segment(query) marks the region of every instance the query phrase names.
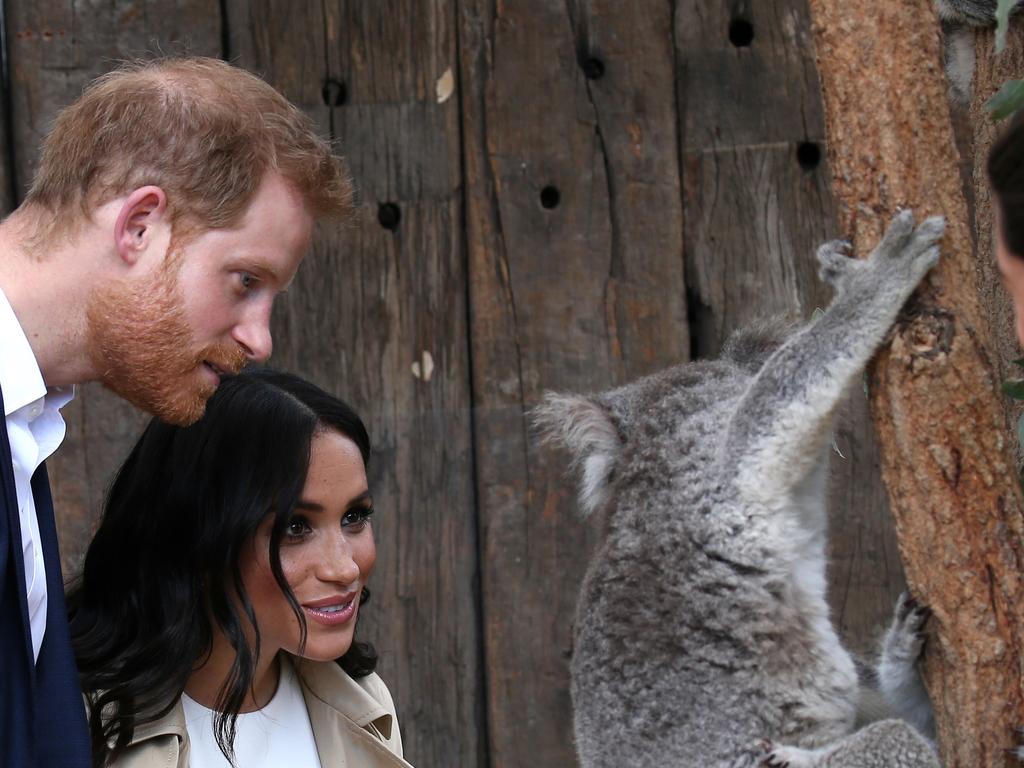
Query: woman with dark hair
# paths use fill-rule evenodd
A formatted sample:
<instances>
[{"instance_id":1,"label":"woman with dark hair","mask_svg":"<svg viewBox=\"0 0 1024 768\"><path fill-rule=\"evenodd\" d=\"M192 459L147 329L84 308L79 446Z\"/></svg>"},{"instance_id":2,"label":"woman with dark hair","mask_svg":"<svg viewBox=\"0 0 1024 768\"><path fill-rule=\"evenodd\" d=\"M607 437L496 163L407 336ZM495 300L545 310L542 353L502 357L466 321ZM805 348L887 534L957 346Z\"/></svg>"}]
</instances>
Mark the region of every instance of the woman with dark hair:
<instances>
[{"instance_id":1,"label":"woman with dark hair","mask_svg":"<svg viewBox=\"0 0 1024 768\"><path fill-rule=\"evenodd\" d=\"M208 404L204 418L186 429L152 421L117 475L79 580L70 590L68 605L72 641L89 712L94 765L196 767L235 765L239 767L406 766L391 694L374 671L377 657L372 647L353 638L376 553L370 518L374 510L365 472L370 449L366 428L350 407L313 385L286 373L261 370L226 378Z\"/></svg>"},{"instance_id":2,"label":"woman with dark hair","mask_svg":"<svg viewBox=\"0 0 1024 768\"><path fill-rule=\"evenodd\" d=\"M997 264L1014 304L1018 340L1024 346L1024 112L1019 112L994 144L988 156L988 173L991 187L995 196L995 232Z\"/></svg>"}]
</instances>

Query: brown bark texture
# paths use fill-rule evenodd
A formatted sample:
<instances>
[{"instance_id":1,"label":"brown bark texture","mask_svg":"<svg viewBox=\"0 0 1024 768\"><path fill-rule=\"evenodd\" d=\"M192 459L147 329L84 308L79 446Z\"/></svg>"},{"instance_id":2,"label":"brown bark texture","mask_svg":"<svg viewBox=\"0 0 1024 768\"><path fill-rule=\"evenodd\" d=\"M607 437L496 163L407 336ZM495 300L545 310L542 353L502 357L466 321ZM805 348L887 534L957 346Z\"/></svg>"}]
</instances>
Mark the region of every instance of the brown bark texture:
<instances>
[{"instance_id":1,"label":"brown bark texture","mask_svg":"<svg viewBox=\"0 0 1024 768\"><path fill-rule=\"evenodd\" d=\"M961 181L942 64L941 32L929 0L883 1L811 0L815 44L824 97L830 158L842 232L851 237L858 253L866 253L876 242L895 209L910 206L920 217L941 213L948 219L942 260L900 318L891 343L876 358L870 379L872 413L881 446L883 470L910 588L934 613L925 674L935 707L943 764L968 768L1006 765L1013 727L1024 721L1021 690L1022 614L1022 496L998 387L999 377L978 296L969 216Z\"/></svg>"}]
</instances>

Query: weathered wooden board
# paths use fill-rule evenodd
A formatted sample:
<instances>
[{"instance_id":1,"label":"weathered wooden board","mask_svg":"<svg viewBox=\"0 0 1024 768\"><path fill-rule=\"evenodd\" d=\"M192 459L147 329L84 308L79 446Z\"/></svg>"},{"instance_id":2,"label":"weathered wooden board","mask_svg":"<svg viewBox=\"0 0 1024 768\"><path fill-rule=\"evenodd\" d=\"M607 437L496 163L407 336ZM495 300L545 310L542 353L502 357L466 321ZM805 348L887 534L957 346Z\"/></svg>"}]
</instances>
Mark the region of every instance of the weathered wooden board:
<instances>
[{"instance_id":1,"label":"weathered wooden board","mask_svg":"<svg viewBox=\"0 0 1024 768\"><path fill-rule=\"evenodd\" d=\"M114 3L65 0L23 0L5 3L11 89L10 102L14 165L13 172L18 201L30 183L37 163L39 146L57 112L76 98L90 80L115 66L118 61L162 50L216 56L220 54L220 13L217 0L190 0ZM68 430L65 442L49 463L65 576L73 576L91 536L106 488L146 421L141 413L95 384L79 387L75 401L64 410Z\"/></svg>"},{"instance_id":2,"label":"weathered wooden board","mask_svg":"<svg viewBox=\"0 0 1024 768\"><path fill-rule=\"evenodd\" d=\"M545 0L509 3L472 0L460 4L460 48L475 419L476 476L481 532L481 566L491 765L498 766L565 766L574 764L567 669L576 596L593 536L576 514L575 482L567 476L565 458L537 445L524 412L546 390L597 391L686 358L688 349L684 296L670 4L649 2L557 2Z\"/></svg>"},{"instance_id":3,"label":"weathered wooden board","mask_svg":"<svg viewBox=\"0 0 1024 768\"><path fill-rule=\"evenodd\" d=\"M230 0L226 19L231 59L264 76L338 139L361 195L358 220L341 230L323 228L293 287L275 314L276 364L301 373L350 401L365 418L375 447L369 474L378 514L374 521L379 556L371 587L374 594L359 629L381 652L380 670L396 698L408 759L415 765L476 765L485 764L475 510L472 480L470 383L459 144L459 96L454 87L457 74L454 5L440 0L377 0L354 3Z\"/></svg>"},{"instance_id":4,"label":"weathered wooden board","mask_svg":"<svg viewBox=\"0 0 1024 768\"><path fill-rule=\"evenodd\" d=\"M824 128L805 0L777 0L771 4L735 0L681 0L676 9L676 34L682 126L687 276L695 349L700 356L715 356L730 332L756 317L783 314L805 319L829 301L828 289L818 282L815 249L835 234L835 216L824 149ZM904 583L878 472L878 458L862 392L853 392L836 427L836 451L832 458L830 583L836 621L853 647L863 648L888 616L894 598Z\"/></svg>"}]
</instances>

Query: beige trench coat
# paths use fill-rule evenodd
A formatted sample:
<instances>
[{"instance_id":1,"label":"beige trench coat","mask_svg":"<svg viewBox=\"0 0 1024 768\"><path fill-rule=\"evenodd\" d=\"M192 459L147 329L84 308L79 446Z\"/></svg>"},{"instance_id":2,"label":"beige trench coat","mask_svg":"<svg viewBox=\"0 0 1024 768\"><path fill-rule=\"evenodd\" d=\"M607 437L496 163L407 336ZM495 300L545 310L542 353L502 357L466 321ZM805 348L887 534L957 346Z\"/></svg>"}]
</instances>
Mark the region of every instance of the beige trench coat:
<instances>
[{"instance_id":1,"label":"beige trench coat","mask_svg":"<svg viewBox=\"0 0 1024 768\"><path fill-rule=\"evenodd\" d=\"M333 662L313 662L291 659L298 673L322 768L412 768L402 757L402 745L394 705L387 687L375 673L355 681ZM181 701L163 719L137 728L130 745L114 764L114 768L189 768L189 742Z\"/></svg>"}]
</instances>

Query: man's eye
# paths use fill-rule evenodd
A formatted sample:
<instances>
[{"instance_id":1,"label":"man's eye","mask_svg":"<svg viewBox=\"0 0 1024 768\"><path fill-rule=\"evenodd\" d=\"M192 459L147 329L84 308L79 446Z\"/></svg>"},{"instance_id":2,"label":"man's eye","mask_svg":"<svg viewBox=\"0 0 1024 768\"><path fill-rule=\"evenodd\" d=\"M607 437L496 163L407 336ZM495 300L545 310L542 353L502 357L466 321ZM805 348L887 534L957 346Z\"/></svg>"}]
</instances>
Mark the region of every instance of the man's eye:
<instances>
[{"instance_id":1,"label":"man's eye","mask_svg":"<svg viewBox=\"0 0 1024 768\"><path fill-rule=\"evenodd\" d=\"M257 282L257 278L249 272L240 272L238 275L239 283L243 290L248 290L254 287Z\"/></svg>"}]
</instances>

